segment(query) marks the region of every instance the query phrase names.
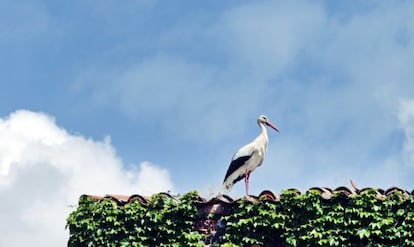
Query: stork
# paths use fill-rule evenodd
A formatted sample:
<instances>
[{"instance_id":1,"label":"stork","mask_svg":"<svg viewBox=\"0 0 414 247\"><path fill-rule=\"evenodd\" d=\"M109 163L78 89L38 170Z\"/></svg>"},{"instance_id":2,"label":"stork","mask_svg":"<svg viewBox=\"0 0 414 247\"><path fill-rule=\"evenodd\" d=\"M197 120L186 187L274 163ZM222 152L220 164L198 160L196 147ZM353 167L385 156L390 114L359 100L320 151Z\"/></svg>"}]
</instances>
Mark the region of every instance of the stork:
<instances>
[{"instance_id":1,"label":"stork","mask_svg":"<svg viewBox=\"0 0 414 247\"><path fill-rule=\"evenodd\" d=\"M223 188L227 190L231 189L234 184L244 178L245 183L246 195L248 198L248 186L250 173L255 169L262 164L267 149L268 143L268 137L267 132L266 125L272 128L276 131L279 132L278 128L268 120L267 116L261 115L257 118L257 122L261 130L261 132L258 137L248 144L239 149L232 157L231 162L224 179L223 184Z\"/></svg>"}]
</instances>

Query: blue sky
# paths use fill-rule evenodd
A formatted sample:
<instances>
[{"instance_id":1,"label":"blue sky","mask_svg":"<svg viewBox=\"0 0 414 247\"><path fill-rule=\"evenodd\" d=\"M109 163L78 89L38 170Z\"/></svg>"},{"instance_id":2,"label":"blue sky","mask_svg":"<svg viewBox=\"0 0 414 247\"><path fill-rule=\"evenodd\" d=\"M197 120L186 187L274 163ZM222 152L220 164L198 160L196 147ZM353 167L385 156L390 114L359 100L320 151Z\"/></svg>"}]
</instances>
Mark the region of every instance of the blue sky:
<instances>
[{"instance_id":1,"label":"blue sky","mask_svg":"<svg viewBox=\"0 0 414 247\"><path fill-rule=\"evenodd\" d=\"M232 155L238 148L252 140L260 132L255 122L258 114L265 114L281 129L280 133L270 132L270 144L264 164L251 175L250 192L255 194L267 189L278 192L293 187L303 190L315 186L336 187L349 184L351 178L362 187L382 187L399 186L409 190L413 188L414 158L414 3L410 1L365 1L357 4L347 1L212 1L201 3L193 1L71 1L7 1L0 2L0 118L5 127L0 133L11 140L0 149L3 180L12 177L13 167L20 167L16 179L30 167L40 164L76 174L108 169L92 158L101 155L106 165L120 173L113 186L106 185L106 191L98 190L108 174L72 191L68 203L80 193L136 193L155 192L147 189L168 189L177 194L196 189L207 195L218 191ZM54 159L62 144L73 139L76 144L68 149L82 166L74 164L72 170ZM142 179L151 170L147 187L131 182L127 186L119 180L129 176ZM8 127L14 125L37 132L36 126L45 130L42 136L26 133L24 138ZM51 155L46 158L25 159L25 146L37 158L36 147ZM13 194L18 186L11 179L0 193ZM243 185L238 183L230 194L237 197L243 195ZM150 183L158 179L167 181L156 187ZM75 147L85 147L90 153L77 152ZM37 146L26 146L34 140ZM38 175L49 178L47 172Z\"/></svg>"}]
</instances>

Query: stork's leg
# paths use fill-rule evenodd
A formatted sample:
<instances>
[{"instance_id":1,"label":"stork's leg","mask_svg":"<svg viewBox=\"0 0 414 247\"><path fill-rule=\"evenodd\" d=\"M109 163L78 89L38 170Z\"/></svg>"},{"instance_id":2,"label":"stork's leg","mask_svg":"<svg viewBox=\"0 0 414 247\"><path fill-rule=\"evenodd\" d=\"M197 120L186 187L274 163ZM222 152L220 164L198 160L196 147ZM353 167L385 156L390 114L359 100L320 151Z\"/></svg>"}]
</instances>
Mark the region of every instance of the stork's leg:
<instances>
[{"instance_id":1,"label":"stork's leg","mask_svg":"<svg viewBox=\"0 0 414 247\"><path fill-rule=\"evenodd\" d=\"M245 182L246 192L246 196L248 196L248 188L249 178L251 171L247 170L246 170L245 175Z\"/></svg>"},{"instance_id":2,"label":"stork's leg","mask_svg":"<svg viewBox=\"0 0 414 247\"><path fill-rule=\"evenodd\" d=\"M246 170L245 177L245 183L246 197L248 194L248 174L247 176L248 172Z\"/></svg>"}]
</instances>

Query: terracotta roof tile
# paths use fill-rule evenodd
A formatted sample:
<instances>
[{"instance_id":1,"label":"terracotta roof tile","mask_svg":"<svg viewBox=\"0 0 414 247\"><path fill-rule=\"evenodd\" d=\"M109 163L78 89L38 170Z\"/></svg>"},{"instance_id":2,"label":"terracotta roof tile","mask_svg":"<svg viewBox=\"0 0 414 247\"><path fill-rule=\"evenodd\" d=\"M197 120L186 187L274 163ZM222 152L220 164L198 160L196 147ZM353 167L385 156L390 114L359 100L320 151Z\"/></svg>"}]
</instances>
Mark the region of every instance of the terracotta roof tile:
<instances>
[{"instance_id":1,"label":"terracotta roof tile","mask_svg":"<svg viewBox=\"0 0 414 247\"><path fill-rule=\"evenodd\" d=\"M321 197L328 200L334 196L349 197L355 194L360 194L372 190L376 192L378 196L384 198L396 193L400 193L406 196L410 195L414 195L414 190L410 192L406 190L396 187L391 187L385 190L378 188L370 188L370 187L359 189L354 186L354 190L344 186L342 186L335 189L324 187L312 187L305 192L315 191L319 192ZM147 205L147 203L151 197L137 194L131 195L132 196L111 194L103 196L91 195L83 195L97 200L110 199L115 201L118 205L123 205L132 201L137 200L143 205ZM217 204L230 205L242 199L243 198L236 198L236 199L224 194L220 194L215 197L208 199L201 197L199 197L196 204L202 207L209 207L213 210L218 210L217 207L212 207ZM268 190L264 190L258 196L252 195L250 196L250 200L257 201L259 198L264 197L270 201L280 201L280 194ZM179 200L180 196L164 192L158 194L175 200ZM285 191L300 195L303 193L296 188L286 189Z\"/></svg>"}]
</instances>

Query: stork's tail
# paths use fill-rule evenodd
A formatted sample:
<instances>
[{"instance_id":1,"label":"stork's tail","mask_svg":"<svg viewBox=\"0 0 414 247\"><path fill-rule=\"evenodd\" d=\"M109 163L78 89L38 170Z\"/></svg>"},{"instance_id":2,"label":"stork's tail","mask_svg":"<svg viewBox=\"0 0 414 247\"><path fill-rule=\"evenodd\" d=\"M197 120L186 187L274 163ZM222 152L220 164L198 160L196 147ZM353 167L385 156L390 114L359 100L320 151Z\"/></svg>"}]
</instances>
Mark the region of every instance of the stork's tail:
<instances>
[{"instance_id":1,"label":"stork's tail","mask_svg":"<svg viewBox=\"0 0 414 247\"><path fill-rule=\"evenodd\" d=\"M233 188L234 183L229 179L228 179L223 182L222 191L226 192L230 190L231 190L232 186Z\"/></svg>"}]
</instances>

